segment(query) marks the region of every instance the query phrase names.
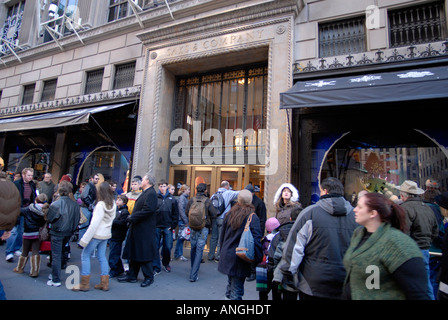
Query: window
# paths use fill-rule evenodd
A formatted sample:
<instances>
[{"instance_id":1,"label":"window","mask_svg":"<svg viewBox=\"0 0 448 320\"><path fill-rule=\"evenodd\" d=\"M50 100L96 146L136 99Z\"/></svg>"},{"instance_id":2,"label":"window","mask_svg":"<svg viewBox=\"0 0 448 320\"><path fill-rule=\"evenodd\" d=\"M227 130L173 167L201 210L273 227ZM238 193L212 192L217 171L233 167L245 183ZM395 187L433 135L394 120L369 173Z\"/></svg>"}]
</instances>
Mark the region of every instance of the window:
<instances>
[{"instance_id":1,"label":"window","mask_svg":"<svg viewBox=\"0 0 448 320\"><path fill-rule=\"evenodd\" d=\"M411 45L436 41L444 40L446 35L446 23L445 19L444 6L442 2L433 2L427 4L409 7L391 11L388 13L389 25L389 29L390 47L410 46Z\"/></svg>"},{"instance_id":2,"label":"window","mask_svg":"<svg viewBox=\"0 0 448 320\"><path fill-rule=\"evenodd\" d=\"M129 4L127 0L110 0L109 9L109 13L108 22L109 22L123 18L133 14L133 11ZM138 0L137 4L140 8L145 9L158 6L160 0L159 1L155 0Z\"/></svg>"},{"instance_id":3,"label":"window","mask_svg":"<svg viewBox=\"0 0 448 320\"><path fill-rule=\"evenodd\" d=\"M222 137L226 137L226 129L236 130L240 129L244 132L249 129L253 129L253 136L234 136L234 146L243 145L246 151L265 146L261 144L262 130L266 128L267 81L267 67L263 66L256 67L242 68L233 70L179 78L178 80L177 99L175 107L175 117L174 124L175 128L183 128L189 132L192 146L194 137L193 126L193 121L199 121L201 133L208 129L216 129L221 132ZM203 142L203 146L208 145L210 142Z\"/></svg>"},{"instance_id":4,"label":"window","mask_svg":"<svg viewBox=\"0 0 448 320\"><path fill-rule=\"evenodd\" d=\"M41 101L50 101L55 99L55 95L57 83L57 79L53 79L53 80L44 81L43 89L41 99Z\"/></svg>"},{"instance_id":5,"label":"window","mask_svg":"<svg viewBox=\"0 0 448 320\"><path fill-rule=\"evenodd\" d=\"M25 85L24 87L22 99L22 105L32 104L33 103L35 88L35 84Z\"/></svg>"},{"instance_id":6,"label":"window","mask_svg":"<svg viewBox=\"0 0 448 320\"><path fill-rule=\"evenodd\" d=\"M54 37L59 38L67 34L71 34L72 32L71 26L67 22L67 18L73 19L73 24L75 28L79 28L77 24L81 22L80 16L80 12L78 6L78 0L54 0L48 1L44 0L42 6L41 23L49 22L44 25L54 31L51 31ZM52 41L53 39L48 29L44 29L43 37L44 37L43 41L45 42Z\"/></svg>"},{"instance_id":7,"label":"window","mask_svg":"<svg viewBox=\"0 0 448 320\"><path fill-rule=\"evenodd\" d=\"M87 71L87 76L85 90L85 94L88 94L101 92L103 79L104 69L98 69L100 70L96 70L88 72Z\"/></svg>"},{"instance_id":8,"label":"window","mask_svg":"<svg viewBox=\"0 0 448 320\"><path fill-rule=\"evenodd\" d=\"M365 20L364 16L356 18L328 23L319 24L319 57L325 57L358 53L366 51Z\"/></svg>"},{"instance_id":9,"label":"window","mask_svg":"<svg viewBox=\"0 0 448 320\"><path fill-rule=\"evenodd\" d=\"M18 41L19 35L21 28L24 8L25 6L25 1L21 1L8 8L8 12L7 17L2 28L0 25L0 37L5 41L14 49L14 47L19 45ZM0 40L0 56L11 53L7 45Z\"/></svg>"},{"instance_id":10,"label":"window","mask_svg":"<svg viewBox=\"0 0 448 320\"><path fill-rule=\"evenodd\" d=\"M114 84L113 88L116 89L131 87L134 85L134 81L135 69L136 64L135 61L130 63L119 65L116 66L115 71Z\"/></svg>"}]
</instances>

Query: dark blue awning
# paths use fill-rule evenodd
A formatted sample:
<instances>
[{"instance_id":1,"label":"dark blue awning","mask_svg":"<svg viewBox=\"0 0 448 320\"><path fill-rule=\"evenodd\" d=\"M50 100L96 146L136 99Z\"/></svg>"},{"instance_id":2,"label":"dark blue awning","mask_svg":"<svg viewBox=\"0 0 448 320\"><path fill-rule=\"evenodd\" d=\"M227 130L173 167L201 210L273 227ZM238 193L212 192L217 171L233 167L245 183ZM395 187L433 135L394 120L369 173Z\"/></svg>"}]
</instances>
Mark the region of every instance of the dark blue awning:
<instances>
[{"instance_id":1,"label":"dark blue awning","mask_svg":"<svg viewBox=\"0 0 448 320\"><path fill-rule=\"evenodd\" d=\"M329 78L297 82L292 88L285 92L280 94L280 109L293 108L302 108L325 107L344 105L358 105L374 103L383 103L387 102L421 100L441 98L448 98L448 66L422 68L410 70L378 73L373 73L335 78Z\"/></svg>"}]
</instances>

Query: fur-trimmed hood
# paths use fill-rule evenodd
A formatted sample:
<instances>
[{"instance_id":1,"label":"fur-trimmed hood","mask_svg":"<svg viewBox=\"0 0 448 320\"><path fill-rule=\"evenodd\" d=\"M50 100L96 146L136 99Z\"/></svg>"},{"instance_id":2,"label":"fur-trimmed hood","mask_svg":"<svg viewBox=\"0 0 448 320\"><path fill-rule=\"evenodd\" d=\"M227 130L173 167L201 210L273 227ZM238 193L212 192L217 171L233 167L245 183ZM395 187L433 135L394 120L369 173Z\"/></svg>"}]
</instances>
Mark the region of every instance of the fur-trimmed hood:
<instances>
[{"instance_id":1,"label":"fur-trimmed hood","mask_svg":"<svg viewBox=\"0 0 448 320\"><path fill-rule=\"evenodd\" d=\"M278 189L274 197L274 207L279 199L280 199L282 191L285 188L289 188L287 189L291 190L292 194L290 201L293 202L299 202L299 193L298 191L292 184L288 183L283 183Z\"/></svg>"}]
</instances>

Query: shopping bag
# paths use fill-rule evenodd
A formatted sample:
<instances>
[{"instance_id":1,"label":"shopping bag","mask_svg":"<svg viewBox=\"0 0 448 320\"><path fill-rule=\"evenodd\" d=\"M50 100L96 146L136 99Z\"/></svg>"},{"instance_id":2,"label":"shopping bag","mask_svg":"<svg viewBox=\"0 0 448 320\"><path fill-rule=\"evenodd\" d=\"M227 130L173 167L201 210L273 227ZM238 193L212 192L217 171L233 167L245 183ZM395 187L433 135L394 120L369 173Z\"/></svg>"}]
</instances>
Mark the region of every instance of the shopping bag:
<instances>
[{"instance_id":1,"label":"shopping bag","mask_svg":"<svg viewBox=\"0 0 448 320\"><path fill-rule=\"evenodd\" d=\"M253 262L255 258L255 254L254 239L252 233L250 229L250 224L254 213L252 213L248 218L238 246L236 249L236 255L243 260L247 262L252 263Z\"/></svg>"},{"instance_id":2,"label":"shopping bag","mask_svg":"<svg viewBox=\"0 0 448 320\"><path fill-rule=\"evenodd\" d=\"M180 237L185 240L188 241L190 240L190 235L191 231L189 226L185 226L181 232Z\"/></svg>"}]
</instances>

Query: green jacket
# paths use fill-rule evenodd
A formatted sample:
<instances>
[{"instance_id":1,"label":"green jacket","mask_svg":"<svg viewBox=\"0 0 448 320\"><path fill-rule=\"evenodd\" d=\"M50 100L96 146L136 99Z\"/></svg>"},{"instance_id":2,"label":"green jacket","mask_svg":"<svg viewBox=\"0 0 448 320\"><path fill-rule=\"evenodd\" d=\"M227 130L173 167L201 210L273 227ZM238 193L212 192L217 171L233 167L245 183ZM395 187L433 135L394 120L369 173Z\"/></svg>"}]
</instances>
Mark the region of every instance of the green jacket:
<instances>
[{"instance_id":1,"label":"green jacket","mask_svg":"<svg viewBox=\"0 0 448 320\"><path fill-rule=\"evenodd\" d=\"M392 275L402 264L411 259L417 257L423 257L421 252L414 240L399 230L394 228L388 223L383 223L358 249L357 247L367 230L363 227L357 228L352 236L351 243L344 257L344 263L347 273L345 283L349 282L351 293L352 300L398 300L405 299L404 292L399 288ZM380 285L378 289L373 286L376 283ZM375 278L376 274L380 276Z\"/></svg>"}]
</instances>

